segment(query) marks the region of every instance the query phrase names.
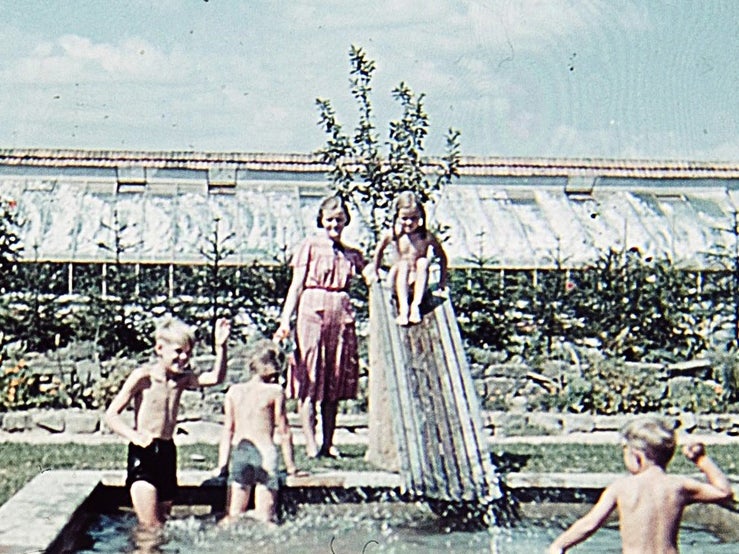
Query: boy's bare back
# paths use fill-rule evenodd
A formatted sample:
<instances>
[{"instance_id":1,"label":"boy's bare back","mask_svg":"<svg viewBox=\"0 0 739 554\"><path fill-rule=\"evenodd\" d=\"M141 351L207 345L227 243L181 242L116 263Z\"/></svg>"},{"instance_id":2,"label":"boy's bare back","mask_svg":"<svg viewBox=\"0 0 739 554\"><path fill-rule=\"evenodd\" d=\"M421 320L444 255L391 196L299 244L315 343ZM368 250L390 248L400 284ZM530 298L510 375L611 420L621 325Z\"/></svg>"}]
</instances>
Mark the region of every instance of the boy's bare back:
<instances>
[{"instance_id":1,"label":"boy's bare back","mask_svg":"<svg viewBox=\"0 0 739 554\"><path fill-rule=\"evenodd\" d=\"M675 431L663 421L652 418L642 418L631 423L622 432L626 441L623 447L624 462L631 475L617 480L606 488L597 502L588 513L575 522L551 543L549 554L560 554L569 548L585 540L602 526L615 508L618 512L623 553L632 554L673 554L678 552L678 534L683 511L686 505L697 502L724 502L732 497L731 483L715 462L706 454L704 445L699 442L683 446L683 453L704 475L706 482L683 476L667 474L665 469L675 449Z\"/></svg>"},{"instance_id":2,"label":"boy's bare back","mask_svg":"<svg viewBox=\"0 0 739 554\"><path fill-rule=\"evenodd\" d=\"M285 397L283 389L279 384L265 383L253 378L248 382L231 386L226 397L226 402L230 402L232 407L234 433L232 439L232 444L237 444L242 440L248 440L258 446L272 444L276 423L276 419L284 409Z\"/></svg>"},{"instance_id":3,"label":"boy's bare back","mask_svg":"<svg viewBox=\"0 0 739 554\"><path fill-rule=\"evenodd\" d=\"M613 494L619 515L623 552L642 554L652 552L667 553L678 552L677 545L679 526L683 510L688 500L687 488L687 478L680 476L667 474L660 468L656 466L642 473L626 477L611 485L611 491L603 494Z\"/></svg>"}]
</instances>

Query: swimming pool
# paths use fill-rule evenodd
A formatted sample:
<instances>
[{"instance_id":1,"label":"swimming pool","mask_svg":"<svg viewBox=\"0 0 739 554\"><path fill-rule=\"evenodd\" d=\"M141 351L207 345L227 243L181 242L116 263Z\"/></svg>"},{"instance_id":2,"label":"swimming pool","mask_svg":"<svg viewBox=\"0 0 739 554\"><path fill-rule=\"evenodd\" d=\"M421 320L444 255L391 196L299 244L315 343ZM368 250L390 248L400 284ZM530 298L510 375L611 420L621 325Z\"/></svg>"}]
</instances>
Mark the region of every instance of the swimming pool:
<instances>
[{"instance_id":1,"label":"swimming pool","mask_svg":"<svg viewBox=\"0 0 739 554\"><path fill-rule=\"evenodd\" d=\"M195 552L237 552L249 545L254 552L297 553L412 552L498 552L515 554L539 552L571 521L589 508L603 487L615 477L611 474L507 474L505 480L522 521L515 526L483 528L452 518L439 517L423 502L409 502L399 491L399 476L383 472L338 472L316 475L299 486L294 482L286 489L284 523L274 530L246 522L225 530L216 525L218 514L223 508L226 493L223 487L203 486L207 472L183 472L180 476L183 491L173 519L167 525L163 541L136 545L135 521L123 483L125 472L75 471L43 471L0 508L0 552L81 552L178 552L184 554ZM722 554L739 552L739 514L710 504L687 508L681 534L681 552ZM621 552L615 520L572 552Z\"/></svg>"},{"instance_id":2,"label":"swimming pool","mask_svg":"<svg viewBox=\"0 0 739 554\"><path fill-rule=\"evenodd\" d=\"M436 516L424 503L370 502L362 504L305 504L276 528L268 528L256 522L243 521L225 529L217 527L215 515L189 515L169 521L162 539L152 542L149 537L147 551L216 554L245 551L280 554L292 552L301 554L386 553L411 553L424 554L442 552L450 554L476 552L511 554L530 554L545 551L548 544L568 524L572 522L581 505L547 505L529 506L525 517L516 526L471 529L457 521ZM119 512L101 515L88 532L91 544L77 554L137 552L144 550L134 534L135 519L132 513ZM681 552L691 554L726 554L739 552L737 538L713 532L687 520L681 529L680 540ZM583 544L575 548L571 552L621 553L617 522L613 520Z\"/></svg>"}]
</instances>

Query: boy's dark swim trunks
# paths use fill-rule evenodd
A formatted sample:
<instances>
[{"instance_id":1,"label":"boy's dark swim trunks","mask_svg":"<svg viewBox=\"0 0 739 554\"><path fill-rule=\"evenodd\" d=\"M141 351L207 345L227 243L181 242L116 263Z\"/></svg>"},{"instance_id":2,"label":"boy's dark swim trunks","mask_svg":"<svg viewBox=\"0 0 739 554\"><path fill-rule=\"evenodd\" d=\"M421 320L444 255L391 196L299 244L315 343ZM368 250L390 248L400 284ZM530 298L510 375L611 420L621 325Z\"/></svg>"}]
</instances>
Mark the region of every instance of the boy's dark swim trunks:
<instances>
[{"instance_id":1,"label":"boy's dark swim trunks","mask_svg":"<svg viewBox=\"0 0 739 554\"><path fill-rule=\"evenodd\" d=\"M176 447L173 440L154 439L152 443L144 448L129 442L128 449L128 456L126 485L128 489L136 481L144 481L153 485L157 489L159 501L173 500L177 491L177 482L176 469L177 465L176 454Z\"/></svg>"}]
</instances>

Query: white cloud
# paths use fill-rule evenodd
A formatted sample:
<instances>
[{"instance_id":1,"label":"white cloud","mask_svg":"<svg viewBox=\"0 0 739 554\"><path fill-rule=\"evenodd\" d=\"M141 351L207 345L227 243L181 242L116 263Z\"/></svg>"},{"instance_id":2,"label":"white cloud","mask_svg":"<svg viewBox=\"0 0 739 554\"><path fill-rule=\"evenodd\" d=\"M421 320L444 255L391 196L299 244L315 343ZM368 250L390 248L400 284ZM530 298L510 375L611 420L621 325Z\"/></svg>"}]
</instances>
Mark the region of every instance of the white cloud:
<instances>
[{"instance_id":1,"label":"white cloud","mask_svg":"<svg viewBox=\"0 0 739 554\"><path fill-rule=\"evenodd\" d=\"M6 82L35 83L69 83L82 80L90 82L101 81L147 81L162 82L182 79L189 71L190 64L185 56L166 53L144 39L135 37L123 39L118 44L101 42L97 43L88 38L77 35L63 35L54 42L46 41L39 43L4 71L2 77Z\"/></svg>"}]
</instances>

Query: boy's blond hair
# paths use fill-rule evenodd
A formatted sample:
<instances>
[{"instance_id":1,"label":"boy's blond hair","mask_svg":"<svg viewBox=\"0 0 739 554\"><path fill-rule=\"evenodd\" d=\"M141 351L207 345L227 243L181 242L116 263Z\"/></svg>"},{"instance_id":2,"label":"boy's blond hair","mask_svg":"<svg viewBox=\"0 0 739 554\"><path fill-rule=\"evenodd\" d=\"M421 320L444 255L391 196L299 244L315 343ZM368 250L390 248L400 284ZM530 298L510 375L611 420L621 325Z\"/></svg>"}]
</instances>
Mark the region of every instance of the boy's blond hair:
<instances>
[{"instance_id":1,"label":"boy's blond hair","mask_svg":"<svg viewBox=\"0 0 739 554\"><path fill-rule=\"evenodd\" d=\"M262 376L280 373L284 362L284 355L277 345L271 340L264 339L259 341L252 347L249 358L248 366L252 374L256 374Z\"/></svg>"},{"instance_id":2,"label":"boy's blond hair","mask_svg":"<svg viewBox=\"0 0 739 554\"><path fill-rule=\"evenodd\" d=\"M643 452L646 457L664 469L674 454L676 446L676 436L673 424L662 418L654 417L646 417L633 420L622 429L621 433L630 448Z\"/></svg>"},{"instance_id":3,"label":"boy's blond hair","mask_svg":"<svg viewBox=\"0 0 739 554\"><path fill-rule=\"evenodd\" d=\"M183 345L187 345L191 348L194 346L195 338L194 330L188 325L179 319L174 317L169 316L161 319L155 331L154 337L156 342L165 342L170 344Z\"/></svg>"}]
</instances>

